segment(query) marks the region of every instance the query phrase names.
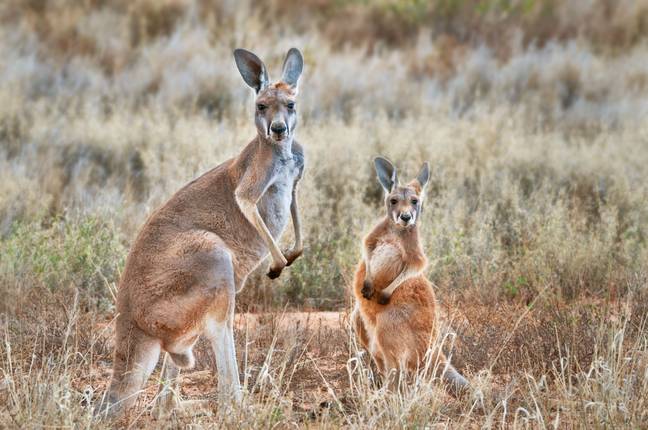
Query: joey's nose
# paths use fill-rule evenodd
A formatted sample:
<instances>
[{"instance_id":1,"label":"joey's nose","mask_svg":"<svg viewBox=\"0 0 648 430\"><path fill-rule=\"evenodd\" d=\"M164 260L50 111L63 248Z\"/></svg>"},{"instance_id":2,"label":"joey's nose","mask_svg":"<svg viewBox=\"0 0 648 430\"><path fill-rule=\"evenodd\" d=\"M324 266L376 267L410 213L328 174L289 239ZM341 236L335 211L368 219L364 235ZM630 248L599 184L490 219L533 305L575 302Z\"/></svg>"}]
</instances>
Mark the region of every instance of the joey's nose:
<instances>
[{"instance_id":1,"label":"joey's nose","mask_svg":"<svg viewBox=\"0 0 648 430\"><path fill-rule=\"evenodd\" d=\"M271 124L271 131L277 134L283 134L286 130L287 128L285 124L281 122L276 122Z\"/></svg>"},{"instance_id":2,"label":"joey's nose","mask_svg":"<svg viewBox=\"0 0 648 430\"><path fill-rule=\"evenodd\" d=\"M407 213L401 213L400 216L401 220L405 221L406 222L410 221L412 217L411 214Z\"/></svg>"}]
</instances>

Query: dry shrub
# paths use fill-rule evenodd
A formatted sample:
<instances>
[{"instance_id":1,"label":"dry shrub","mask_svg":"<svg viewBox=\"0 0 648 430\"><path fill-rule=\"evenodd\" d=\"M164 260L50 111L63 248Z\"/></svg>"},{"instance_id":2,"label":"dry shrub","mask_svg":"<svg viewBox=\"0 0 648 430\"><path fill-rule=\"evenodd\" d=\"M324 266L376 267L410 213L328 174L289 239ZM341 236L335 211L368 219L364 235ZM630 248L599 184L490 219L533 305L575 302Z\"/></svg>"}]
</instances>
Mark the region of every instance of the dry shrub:
<instances>
[{"instance_id":1,"label":"dry shrub","mask_svg":"<svg viewBox=\"0 0 648 430\"><path fill-rule=\"evenodd\" d=\"M421 225L431 278L457 335L455 360L482 392L465 401L448 399L437 382L421 377L401 394L384 390L345 325L279 321L275 315L236 330L242 373L249 395L242 408L230 413L214 406L213 417L172 417L164 426L269 427L307 426L357 428L444 425L458 426L640 426L646 422L646 275L648 219L646 92L645 2L461 1L420 2L253 2L95 1L7 1L0 9L0 192L0 330L0 427L59 426L110 426L92 420L90 404L103 392L109 377L114 290L129 246L149 214L184 184L235 154L254 136L250 94L232 64L231 49L240 45L258 52L275 78L289 46L300 46L307 61L299 98L300 139L309 159L299 196L306 242L305 254L278 281L268 281L263 263L237 299L238 313L302 309L348 310L351 301L347 287L359 257L360 238L383 213L382 193L370 163L380 153L395 161L402 179L413 177L423 159L431 162L432 174ZM184 396L207 397L214 387L211 352L204 342L198 345L199 372L188 374ZM144 408L118 425L160 427ZM153 383L142 396L142 407L155 399Z\"/></svg>"}]
</instances>

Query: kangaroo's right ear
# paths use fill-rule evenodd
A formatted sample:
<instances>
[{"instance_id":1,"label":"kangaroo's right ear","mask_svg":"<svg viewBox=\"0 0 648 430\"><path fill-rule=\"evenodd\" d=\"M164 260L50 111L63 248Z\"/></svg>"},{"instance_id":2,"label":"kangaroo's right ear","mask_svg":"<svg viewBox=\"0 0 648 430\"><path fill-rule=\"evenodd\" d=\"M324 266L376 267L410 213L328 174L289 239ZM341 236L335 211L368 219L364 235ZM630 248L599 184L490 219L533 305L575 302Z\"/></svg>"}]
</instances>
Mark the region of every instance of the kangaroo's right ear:
<instances>
[{"instance_id":1,"label":"kangaroo's right ear","mask_svg":"<svg viewBox=\"0 0 648 430\"><path fill-rule=\"evenodd\" d=\"M244 81L258 93L268 85L269 80L265 65L256 55L249 51L240 48L234 50L234 56L237 67Z\"/></svg>"},{"instance_id":2,"label":"kangaroo's right ear","mask_svg":"<svg viewBox=\"0 0 648 430\"><path fill-rule=\"evenodd\" d=\"M381 157L376 157L374 160L375 167L379 182L388 194L390 192L398 185L398 181L396 169L390 161L385 158Z\"/></svg>"}]
</instances>

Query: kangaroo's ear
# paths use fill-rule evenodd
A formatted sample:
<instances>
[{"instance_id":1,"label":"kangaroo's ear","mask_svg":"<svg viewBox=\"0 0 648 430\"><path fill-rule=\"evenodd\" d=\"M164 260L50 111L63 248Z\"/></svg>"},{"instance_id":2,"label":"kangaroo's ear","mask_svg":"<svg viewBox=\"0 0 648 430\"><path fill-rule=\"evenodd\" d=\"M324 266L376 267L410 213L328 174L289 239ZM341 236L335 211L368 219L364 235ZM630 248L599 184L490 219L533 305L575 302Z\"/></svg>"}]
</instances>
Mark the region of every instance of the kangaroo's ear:
<instances>
[{"instance_id":1,"label":"kangaroo's ear","mask_svg":"<svg viewBox=\"0 0 648 430\"><path fill-rule=\"evenodd\" d=\"M424 162L418 174L416 179L420 185L421 189L424 190L429 180L430 173L429 170L429 164L428 162Z\"/></svg>"},{"instance_id":2,"label":"kangaroo's ear","mask_svg":"<svg viewBox=\"0 0 648 430\"><path fill-rule=\"evenodd\" d=\"M396 169L390 161L385 158L381 157L377 157L374 159L374 163L379 182L388 194L391 190L398 185L398 181Z\"/></svg>"},{"instance_id":3,"label":"kangaroo's ear","mask_svg":"<svg viewBox=\"0 0 648 430\"><path fill-rule=\"evenodd\" d=\"M299 50L295 48L291 48L288 52L283 65L282 81L286 83L296 90L298 81L302 73L303 67L303 59L302 55Z\"/></svg>"},{"instance_id":4,"label":"kangaroo's ear","mask_svg":"<svg viewBox=\"0 0 648 430\"><path fill-rule=\"evenodd\" d=\"M237 67L244 81L258 93L268 85L269 80L265 65L256 55L249 51L240 48L234 50L234 56Z\"/></svg>"}]
</instances>

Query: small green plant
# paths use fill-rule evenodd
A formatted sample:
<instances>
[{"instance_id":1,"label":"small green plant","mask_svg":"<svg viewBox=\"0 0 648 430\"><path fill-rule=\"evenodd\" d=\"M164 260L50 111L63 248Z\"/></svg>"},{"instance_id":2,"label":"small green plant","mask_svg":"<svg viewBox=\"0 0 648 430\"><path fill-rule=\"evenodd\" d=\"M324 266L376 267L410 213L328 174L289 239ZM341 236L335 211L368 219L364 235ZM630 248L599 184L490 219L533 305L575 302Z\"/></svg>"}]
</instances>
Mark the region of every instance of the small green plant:
<instances>
[{"instance_id":1,"label":"small green plant","mask_svg":"<svg viewBox=\"0 0 648 430\"><path fill-rule=\"evenodd\" d=\"M111 297L107 285L116 282L126 253L115 228L112 224L93 215L68 218L63 217L37 222L15 222L10 233L1 243L3 250L0 260L0 273L5 276L23 277L45 286L52 291L72 287L77 288L86 300L97 303Z\"/></svg>"}]
</instances>

